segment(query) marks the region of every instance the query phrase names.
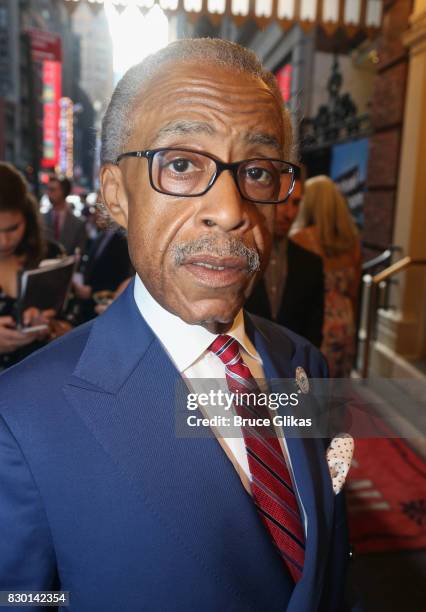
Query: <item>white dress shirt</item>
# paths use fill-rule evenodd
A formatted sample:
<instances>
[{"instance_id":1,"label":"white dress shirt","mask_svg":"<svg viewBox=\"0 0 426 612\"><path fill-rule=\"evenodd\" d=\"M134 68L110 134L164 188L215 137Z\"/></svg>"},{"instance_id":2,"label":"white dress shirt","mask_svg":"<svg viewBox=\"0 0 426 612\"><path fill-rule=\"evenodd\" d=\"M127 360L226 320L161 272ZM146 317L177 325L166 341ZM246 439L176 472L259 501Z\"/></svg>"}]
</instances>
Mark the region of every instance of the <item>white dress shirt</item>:
<instances>
[{"instance_id":1,"label":"white dress shirt","mask_svg":"<svg viewBox=\"0 0 426 612\"><path fill-rule=\"evenodd\" d=\"M138 275L135 276L134 295L136 304L141 314L161 343L179 372L185 379L190 390L198 393L210 390L213 382L223 380L222 390L227 391L225 371L225 366L218 356L207 349L218 335L210 332L202 326L189 324L165 309L151 296ZM260 356L245 332L243 312L241 308L235 319L232 326L226 333L237 340L239 344L242 358L261 387L265 388L261 381L265 381L262 361ZM247 479L251 478L243 435L227 437L225 432L220 434L227 448L234 458L237 465ZM278 437L282 445L283 451L297 494L297 489L285 439L281 428L276 428ZM208 389L202 389L202 379L208 379ZM305 529L307 524L305 511L301 505L303 510Z\"/></svg>"}]
</instances>

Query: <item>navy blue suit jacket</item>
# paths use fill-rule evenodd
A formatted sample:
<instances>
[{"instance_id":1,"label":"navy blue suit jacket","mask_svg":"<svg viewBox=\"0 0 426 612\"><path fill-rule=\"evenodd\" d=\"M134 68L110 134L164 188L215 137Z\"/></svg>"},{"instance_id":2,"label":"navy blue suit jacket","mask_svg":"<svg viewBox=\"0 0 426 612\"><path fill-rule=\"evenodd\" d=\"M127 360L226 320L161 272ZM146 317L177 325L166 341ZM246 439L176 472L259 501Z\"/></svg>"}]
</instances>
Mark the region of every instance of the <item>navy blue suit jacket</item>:
<instances>
[{"instance_id":1,"label":"navy blue suit jacket","mask_svg":"<svg viewBox=\"0 0 426 612\"><path fill-rule=\"evenodd\" d=\"M188 439L176 437L174 417L175 389L179 374L134 304L132 285L103 315L43 349L0 377L0 590L44 590L60 588L71 592L71 612L185 612L192 610L239 612L305 612L341 610L344 572L348 555L346 525L342 495L333 496L323 440L288 438L288 447L299 492L307 514L308 530L303 578L294 586L231 462L214 438ZM256 317L246 316L246 329L262 358L267 378L294 377L295 366L302 365L311 377L325 375L324 361L312 345L277 325Z\"/></svg>"}]
</instances>

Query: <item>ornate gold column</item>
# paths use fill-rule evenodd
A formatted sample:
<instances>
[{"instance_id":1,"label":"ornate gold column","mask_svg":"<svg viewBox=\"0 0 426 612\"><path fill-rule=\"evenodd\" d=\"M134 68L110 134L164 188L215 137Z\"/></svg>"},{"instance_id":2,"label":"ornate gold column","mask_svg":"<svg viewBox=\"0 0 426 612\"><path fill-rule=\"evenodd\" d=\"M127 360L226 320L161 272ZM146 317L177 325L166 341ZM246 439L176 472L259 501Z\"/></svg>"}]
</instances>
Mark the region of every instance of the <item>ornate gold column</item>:
<instances>
[{"instance_id":1,"label":"ornate gold column","mask_svg":"<svg viewBox=\"0 0 426 612\"><path fill-rule=\"evenodd\" d=\"M403 255L408 255L414 258L426 258L426 0L415 0L414 8L409 20L410 26L403 36L403 41L409 50L409 64L405 102L403 134L400 152L399 174L393 242L403 248ZM412 366L426 358L426 267L411 268L398 276L398 283L392 293L392 300L396 310L379 311L378 324L378 338L373 351L372 370L375 374L389 376L415 375L416 371Z\"/></svg>"}]
</instances>

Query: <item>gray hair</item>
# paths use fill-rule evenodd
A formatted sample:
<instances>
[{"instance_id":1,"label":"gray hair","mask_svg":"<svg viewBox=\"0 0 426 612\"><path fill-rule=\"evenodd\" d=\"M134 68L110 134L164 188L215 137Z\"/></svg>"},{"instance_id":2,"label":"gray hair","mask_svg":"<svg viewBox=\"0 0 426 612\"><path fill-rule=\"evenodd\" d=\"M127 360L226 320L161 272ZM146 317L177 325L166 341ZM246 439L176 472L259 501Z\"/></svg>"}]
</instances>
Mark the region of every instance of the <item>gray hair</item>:
<instances>
[{"instance_id":1,"label":"gray hair","mask_svg":"<svg viewBox=\"0 0 426 612\"><path fill-rule=\"evenodd\" d=\"M124 150L132 130L132 112L138 97L151 78L154 77L160 66L170 62L196 60L202 62L207 62L227 68L231 67L238 72L248 74L260 79L267 85L279 103L282 110L284 131L283 137L284 147L283 153L288 159L292 153L292 127L289 113L283 105L281 94L274 76L271 72L264 70L260 62L254 53L235 43L219 39L200 38L178 40L146 58L141 62L128 70L116 86L102 122L101 147L101 163L115 162L117 158Z\"/></svg>"}]
</instances>

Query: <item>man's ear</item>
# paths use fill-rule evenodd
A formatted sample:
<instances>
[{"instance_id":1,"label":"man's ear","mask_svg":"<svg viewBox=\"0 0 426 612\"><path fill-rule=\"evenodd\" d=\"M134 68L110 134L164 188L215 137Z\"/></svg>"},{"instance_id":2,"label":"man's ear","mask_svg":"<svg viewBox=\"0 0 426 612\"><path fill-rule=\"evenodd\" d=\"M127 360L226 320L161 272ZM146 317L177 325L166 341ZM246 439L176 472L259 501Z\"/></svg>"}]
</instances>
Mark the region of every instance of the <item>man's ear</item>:
<instances>
[{"instance_id":1,"label":"man's ear","mask_svg":"<svg viewBox=\"0 0 426 612\"><path fill-rule=\"evenodd\" d=\"M120 169L117 165L110 163L103 165L100 171L100 188L103 201L111 216L117 224L126 229L128 226L128 200L123 181L123 177Z\"/></svg>"}]
</instances>

